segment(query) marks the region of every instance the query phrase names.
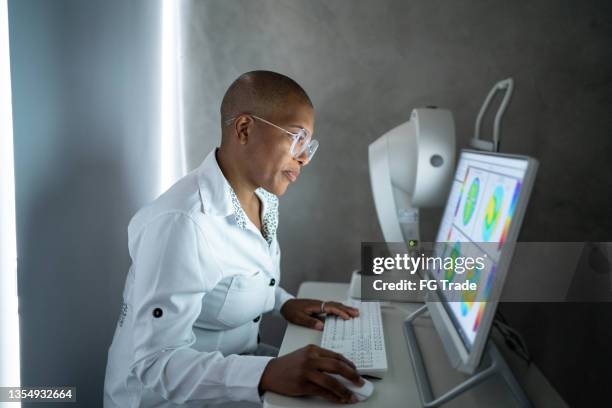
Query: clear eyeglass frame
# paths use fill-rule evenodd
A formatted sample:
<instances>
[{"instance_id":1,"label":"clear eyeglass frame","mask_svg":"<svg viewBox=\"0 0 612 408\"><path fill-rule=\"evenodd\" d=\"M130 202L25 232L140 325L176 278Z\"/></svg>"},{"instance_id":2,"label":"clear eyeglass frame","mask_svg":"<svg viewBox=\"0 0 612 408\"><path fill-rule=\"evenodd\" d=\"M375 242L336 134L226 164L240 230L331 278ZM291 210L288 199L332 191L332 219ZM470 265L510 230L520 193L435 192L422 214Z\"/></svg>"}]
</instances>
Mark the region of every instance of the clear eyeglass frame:
<instances>
[{"instance_id":1,"label":"clear eyeglass frame","mask_svg":"<svg viewBox=\"0 0 612 408\"><path fill-rule=\"evenodd\" d=\"M306 154L307 163L311 161L319 146L319 142L315 139L312 139L307 129L301 128L296 132L292 132L264 119L252 114L244 113L243 115L247 115L253 117L253 118L276 128L286 134L292 139L292 143L290 151L293 157L297 159ZM227 125L231 125L239 115L238 115L229 119L224 123Z\"/></svg>"}]
</instances>

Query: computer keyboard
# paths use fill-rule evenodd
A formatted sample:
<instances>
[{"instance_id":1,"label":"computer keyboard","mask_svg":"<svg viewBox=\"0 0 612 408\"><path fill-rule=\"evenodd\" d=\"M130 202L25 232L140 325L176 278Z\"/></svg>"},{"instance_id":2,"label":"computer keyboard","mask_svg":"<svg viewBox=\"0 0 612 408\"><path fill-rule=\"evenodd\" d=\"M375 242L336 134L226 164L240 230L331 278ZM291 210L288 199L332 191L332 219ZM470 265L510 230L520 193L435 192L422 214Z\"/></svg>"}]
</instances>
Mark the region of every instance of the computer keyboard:
<instances>
[{"instance_id":1,"label":"computer keyboard","mask_svg":"<svg viewBox=\"0 0 612 408\"><path fill-rule=\"evenodd\" d=\"M360 313L359 317L345 320L337 316L328 315L325 320L324 330L321 342L322 347L342 354L355 364L359 373L378 377L382 377L387 370L387 362L381 312L380 302L363 302L350 298L345 304L359 309Z\"/></svg>"}]
</instances>

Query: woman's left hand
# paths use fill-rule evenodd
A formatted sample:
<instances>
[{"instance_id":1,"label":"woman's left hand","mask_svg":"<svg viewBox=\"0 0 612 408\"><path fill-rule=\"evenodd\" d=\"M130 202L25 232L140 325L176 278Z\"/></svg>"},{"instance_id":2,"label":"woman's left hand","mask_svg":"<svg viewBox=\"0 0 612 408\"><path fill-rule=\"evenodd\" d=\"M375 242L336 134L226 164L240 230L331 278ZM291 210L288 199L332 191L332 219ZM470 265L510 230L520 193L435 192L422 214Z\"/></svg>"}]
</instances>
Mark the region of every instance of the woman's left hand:
<instances>
[{"instance_id":1,"label":"woman's left hand","mask_svg":"<svg viewBox=\"0 0 612 408\"><path fill-rule=\"evenodd\" d=\"M280 312L286 320L292 323L322 331L324 327L323 321L315 316L321 314L327 314L336 315L346 320L359 316L359 309L351 307L338 302L328 301L330 302L313 299L289 299L282 307Z\"/></svg>"}]
</instances>

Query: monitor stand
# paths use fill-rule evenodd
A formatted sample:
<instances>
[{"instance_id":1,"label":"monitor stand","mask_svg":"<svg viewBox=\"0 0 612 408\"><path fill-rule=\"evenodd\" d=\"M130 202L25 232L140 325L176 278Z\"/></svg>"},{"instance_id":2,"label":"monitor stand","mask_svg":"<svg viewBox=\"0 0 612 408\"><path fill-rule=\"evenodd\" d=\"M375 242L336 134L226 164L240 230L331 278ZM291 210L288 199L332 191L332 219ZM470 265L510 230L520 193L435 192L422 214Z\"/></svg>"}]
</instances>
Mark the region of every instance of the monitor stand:
<instances>
[{"instance_id":1,"label":"monitor stand","mask_svg":"<svg viewBox=\"0 0 612 408\"><path fill-rule=\"evenodd\" d=\"M449 401L494 375L499 374L505 381L519 405L522 407L533 407L502 356L494 343L489 339L480 365L476 372L467 379L438 397L434 398L431 385L428 377L423 358L417 339L414 327L413 322L417 317L427 311L427 305L424 305L408 317L404 323L404 333L415 371L417 383L422 404L424 408L436 407Z\"/></svg>"}]
</instances>

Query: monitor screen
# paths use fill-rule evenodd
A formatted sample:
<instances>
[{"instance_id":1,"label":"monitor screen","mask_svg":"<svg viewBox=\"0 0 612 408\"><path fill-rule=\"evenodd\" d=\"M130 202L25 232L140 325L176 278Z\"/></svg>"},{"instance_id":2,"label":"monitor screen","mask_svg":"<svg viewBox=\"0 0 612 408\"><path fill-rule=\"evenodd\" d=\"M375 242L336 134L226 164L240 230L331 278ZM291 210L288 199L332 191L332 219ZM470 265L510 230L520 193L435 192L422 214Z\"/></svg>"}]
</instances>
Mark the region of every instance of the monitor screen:
<instances>
[{"instance_id":1,"label":"monitor screen","mask_svg":"<svg viewBox=\"0 0 612 408\"><path fill-rule=\"evenodd\" d=\"M504 253L504 246L511 225L519 226L520 222L512 224L518 201L525 189L524 181L527 173L529 161L527 157L509 156L463 151L460 157L436 240L436 255L453 259L464 257L481 257L482 263L470 269L466 268L458 269L459 263L450 268L441 268L431 271L436 279L451 282L462 282L466 280L477 283L477 291L438 291L439 296L451 320L467 349L471 350L475 339L481 325L481 321L496 275L498 265Z\"/></svg>"}]
</instances>

